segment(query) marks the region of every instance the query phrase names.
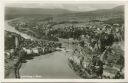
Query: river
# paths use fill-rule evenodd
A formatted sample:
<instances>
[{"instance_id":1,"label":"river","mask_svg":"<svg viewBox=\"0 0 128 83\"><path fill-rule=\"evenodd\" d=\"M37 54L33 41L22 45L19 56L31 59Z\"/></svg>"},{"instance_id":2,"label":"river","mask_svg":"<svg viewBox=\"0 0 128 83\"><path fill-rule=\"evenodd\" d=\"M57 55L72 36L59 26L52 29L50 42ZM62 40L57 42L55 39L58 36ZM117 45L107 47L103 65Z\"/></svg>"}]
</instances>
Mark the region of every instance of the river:
<instances>
[{"instance_id":1,"label":"river","mask_svg":"<svg viewBox=\"0 0 128 83\"><path fill-rule=\"evenodd\" d=\"M23 78L34 78L49 79L80 79L80 77L69 67L68 62L68 53L64 50L60 51L58 51L51 53L43 55L37 56L30 60L26 60L28 61L26 63L22 63L22 65L19 71L20 77ZM28 35L18 31L13 27L8 24L8 22L10 22L10 20L8 21L5 21L5 30L16 33L27 39L37 39ZM66 39L66 41L61 39L63 41L59 41L62 43L63 47L70 49L69 47L72 47L68 45L70 44L64 43L64 42L68 41Z\"/></svg>"},{"instance_id":2,"label":"river","mask_svg":"<svg viewBox=\"0 0 128 83\"><path fill-rule=\"evenodd\" d=\"M79 79L81 78L77 75L76 74L69 66L68 63L68 56L67 52L63 51L59 51L55 52L48 54L35 57L33 58L35 59L29 60L25 63L22 64L22 66L19 71L20 73L21 78L33 78L48 79Z\"/></svg>"},{"instance_id":3,"label":"river","mask_svg":"<svg viewBox=\"0 0 128 83\"><path fill-rule=\"evenodd\" d=\"M14 33L18 34L24 38L27 39L37 40L37 38L31 36L24 33L20 32L19 31L15 29L16 28L10 25L9 24L8 22L12 21L10 20L7 21L5 21L5 30L10 32L14 32Z\"/></svg>"}]
</instances>

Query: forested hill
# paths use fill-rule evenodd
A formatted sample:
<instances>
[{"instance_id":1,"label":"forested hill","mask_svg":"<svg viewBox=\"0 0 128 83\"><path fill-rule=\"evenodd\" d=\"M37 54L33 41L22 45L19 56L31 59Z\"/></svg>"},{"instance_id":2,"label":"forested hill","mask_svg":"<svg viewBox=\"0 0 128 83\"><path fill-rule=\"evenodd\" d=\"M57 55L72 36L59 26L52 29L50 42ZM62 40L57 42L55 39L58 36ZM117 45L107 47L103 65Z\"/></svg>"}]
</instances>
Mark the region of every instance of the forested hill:
<instances>
[{"instance_id":1,"label":"forested hill","mask_svg":"<svg viewBox=\"0 0 128 83\"><path fill-rule=\"evenodd\" d=\"M84 18L91 20L89 19L97 19L97 18L101 20L104 19L102 20L106 20L107 17L107 19L113 17L113 18L116 17L116 18L119 17L120 18L121 16L121 19L124 15L124 6L122 5L120 6L118 6L114 8L110 9L102 9L93 11L83 12L74 13L70 14L62 15L65 19L65 17L71 17L69 18L73 17L81 19L85 19Z\"/></svg>"},{"instance_id":2,"label":"forested hill","mask_svg":"<svg viewBox=\"0 0 128 83\"><path fill-rule=\"evenodd\" d=\"M10 7L6 7L5 10L6 19L14 18L16 17L29 15L29 16L33 15L31 16L36 16L40 15L45 16L50 16L48 15L52 16L57 15L61 15L59 16L63 18L68 17L82 18L93 17L91 18L99 16L97 17L103 17L107 16L105 17L116 16L123 16L124 10L124 6L122 5L111 9L102 9L93 11L81 12L72 11L64 9L58 9L60 8L54 9L50 9L34 8L26 8Z\"/></svg>"},{"instance_id":3,"label":"forested hill","mask_svg":"<svg viewBox=\"0 0 128 83\"><path fill-rule=\"evenodd\" d=\"M51 15L64 14L74 13L74 11L68 11L70 10L55 8L57 9L50 9L36 8L27 8L13 7L6 7L5 10L5 15L9 17L13 16L12 17L26 16L31 15L29 16L33 15L31 16L35 15L33 16L37 15L40 15L47 16Z\"/></svg>"},{"instance_id":4,"label":"forested hill","mask_svg":"<svg viewBox=\"0 0 128 83\"><path fill-rule=\"evenodd\" d=\"M11 7L6 7L6 10L7 14L51 14L49 15L54 14L60 14L71 13L74 11L68 11L70 10L55 8L57 9L50 9L36 8L21 8L15 7L17 8Z\"/></svg>"}]
</instances>

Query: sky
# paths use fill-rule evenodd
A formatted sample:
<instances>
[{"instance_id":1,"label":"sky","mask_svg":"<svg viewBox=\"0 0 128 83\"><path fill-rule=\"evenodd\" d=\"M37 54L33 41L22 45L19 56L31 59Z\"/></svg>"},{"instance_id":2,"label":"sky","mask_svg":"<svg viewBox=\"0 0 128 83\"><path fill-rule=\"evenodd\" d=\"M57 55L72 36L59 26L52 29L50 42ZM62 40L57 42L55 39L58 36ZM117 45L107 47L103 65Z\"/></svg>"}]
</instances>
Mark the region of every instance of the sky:
<instances>
[{"instance_id":1,"label":"sky","mask_svg":"<svg viewBox=\"0 0 128 83\"><path fill-rule=\"evenodd\" d=\"M109 9L113 8L117 6L119 6L119 4L92 4L78 3L73 3L75 4L71 3L9 3L5 5L8 7L16 7L31 8L38 8L51 9L55 9L56 8L61 9L65 9L73 11L91 11L99 9Z\"/></svg>"}]
</instances>

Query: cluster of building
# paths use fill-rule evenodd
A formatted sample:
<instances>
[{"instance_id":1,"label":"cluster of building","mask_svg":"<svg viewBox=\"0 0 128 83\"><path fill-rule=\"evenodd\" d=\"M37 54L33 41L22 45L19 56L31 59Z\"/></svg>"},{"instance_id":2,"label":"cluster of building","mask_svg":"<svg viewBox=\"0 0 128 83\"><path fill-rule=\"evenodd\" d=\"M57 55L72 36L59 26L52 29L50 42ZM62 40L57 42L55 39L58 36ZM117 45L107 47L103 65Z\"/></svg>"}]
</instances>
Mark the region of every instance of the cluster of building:
<instances>
[{"instance_id":1,"label":"cluster of building","mask_svg":"<svg viewBox=\"0 0 128 83\"><path fill-rule=\"evenodd\" d=\"M15 34L10 32L8 33L12 33L10 35L8 34L5 35L10 37L5 37L5 41L7 42L6 44L5 43L6 47L9 47L9 48L6 48L5 51L5 77L7 77L11 74L8 74L13 72L10 70L13 70L14 72L18 70L16 69L19 67L17 67L20 62L21 64L20 60L21 62L22 57L25 59L24 57L31 57L35 56L44 55L44 54L53 52L57 50L57 47L61 47L61 44L57 42L51 41L42 40L38 40L26 39L22 37L17 34ZM7 43L13 43L13 47L12 45L11 47L7 46L7 45L11 45L9 44L7 44ZM16 75L15 74L17 73L13 73L13 75L14 79ZM10 40L12 42L8 42L6 41Z\"/></svg>"},{"instance_id":2,"label":"cluster of building","mask_svg":"<svg viewBox=\"0 0 128 83\"><path fill-rule=\"evenodd\" d=\"M90 32L85 33L87 34L82 34L81 37L80 42L76 48L74 50L74 55L69 58L70 62L72 62L75 67L78 67L76 68L76 72L78 71L80 74L80 76L83 76L83 74L90 74L89 78L95 78L116 79L120 79L124 78L123 68L124 68L123 64L124 57L123 53L124 49L121 49L121 45L120 45L124 40L123 41L124 34L123 36L124 30L123 32L124 28L123 23L122 25L116 24L111 25L107 24L101 24L100 26L98 22L98 25L94 24L94 26L90 23L86 29L86 30ZM118 45L118 49L117 49L112 45L116 44L117 47ZM88 71L85 73L83 73L83 71ZM84 70L80 72L79 71L79 70ZM82 77L84 78L88 78L89 77ZM120 64L118 64L119 62L120 60Z\"/></svg>"}]
</instances>

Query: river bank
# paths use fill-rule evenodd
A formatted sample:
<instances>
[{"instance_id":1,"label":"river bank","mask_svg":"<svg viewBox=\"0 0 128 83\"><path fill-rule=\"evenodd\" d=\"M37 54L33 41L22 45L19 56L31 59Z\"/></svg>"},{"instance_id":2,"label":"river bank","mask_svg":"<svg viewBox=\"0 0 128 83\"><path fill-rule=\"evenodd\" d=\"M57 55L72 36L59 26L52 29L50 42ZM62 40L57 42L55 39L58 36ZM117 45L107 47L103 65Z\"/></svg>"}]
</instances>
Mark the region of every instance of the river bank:
<instances>
[{"instance_id":1,"label":"river bank","mask_svg":"<svg viewBox=\"0 0 128 83\"><path fill-rule=\"evenodd\" d=\"M13 57L12 58L8 58L8 60L6 57L5 64L5 78L20 78L20 74L19 71L22 66L22 64L26 63L28 61L26 60L31 60L35 58L35 57L42 56L47 56L47 54L51 54L52 53L57 51L53 50L55 51L52 50L51 53L50 52L47 51L49 50L45 51L45 53L43 53L43 55L32 54L28 55L27 54L22 52L23 51L19 51L20 56L22 53L22 56L21 57L17 57L13 58ZM14 56L15 55L11 55L13 56Z\"/></svg>"},{"instance_id":2,"label":"river bank","mask_svg":"<svg viewBox=\"0 0 128 83\"><path fill-rule=\"evenodd\" d=\"M56 51L56 48L61 46L60 43L52 41L36 40L37 39L25 34L23 34L18 31L13 27L8 24L8 22L6 22L5 25L5 48L6 46L5 51L5 78L20 78L19 71L21 64L22 64L21 59L23 58L27 58L27 57L31 58L39 55L50 53Z\"/></svg>"},{"instance_id":3,"label":"river bank","mask_svg":"<svg viewBox=\"0 0 128 83\"><path fill-rule=\"evenodd\" d=\"M7 60L6 58L5 63L5 78L19 78L19 75L18 70L20 69L21 65L20 60L17 59L19 58L11 59L13 58ZM7 63L7 61L8 61L8 62Z\"/></svg>"}]
</instances>

